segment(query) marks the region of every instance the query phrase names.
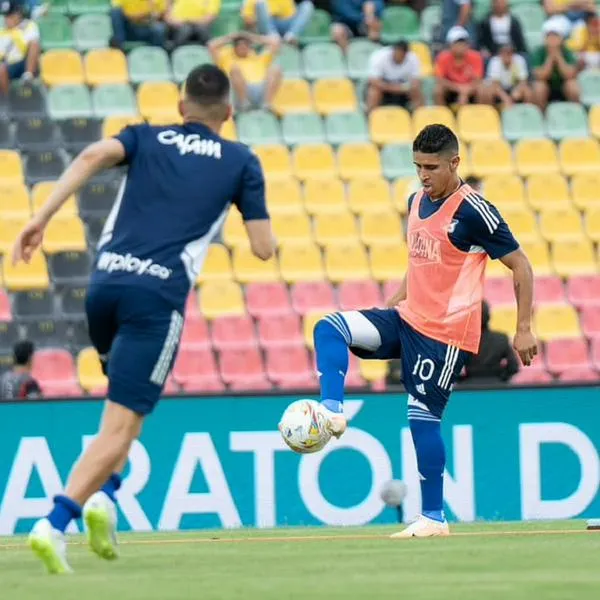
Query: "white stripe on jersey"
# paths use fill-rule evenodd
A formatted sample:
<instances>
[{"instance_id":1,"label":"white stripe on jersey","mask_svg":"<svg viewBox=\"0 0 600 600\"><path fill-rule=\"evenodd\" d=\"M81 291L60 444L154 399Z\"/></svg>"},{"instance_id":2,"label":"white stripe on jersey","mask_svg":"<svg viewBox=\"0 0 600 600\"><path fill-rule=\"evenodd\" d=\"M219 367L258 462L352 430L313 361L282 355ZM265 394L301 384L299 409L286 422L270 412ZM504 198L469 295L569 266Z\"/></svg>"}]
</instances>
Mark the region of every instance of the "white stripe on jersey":
<instances>
[{"instance_id":1,"label":"white stripe on jersey","mask_svg":"<svg viewBox=\"0 0 600 600\"><path fill-rule=\"evenodd\" d=\"M97 248L98 250L107 243L111 241L116 220L119 213L127 182L127 175L125 175L120 186L114 203L104 225L101 235L97 244Z\"/></svg>"},{"instance_id":2,"label":"white stripe on jersey","mask_svg":"<svg viewBox=\"0 0 600 600\"><path fill-rule=\"evenodd\" d=\"M474 194L468 194L465 198L468 203L477 211L482 218L491 234L493 234L497 229L500 223L499 219L495 216L483 199L482 199Z\"/></svg>"}]
</instances>

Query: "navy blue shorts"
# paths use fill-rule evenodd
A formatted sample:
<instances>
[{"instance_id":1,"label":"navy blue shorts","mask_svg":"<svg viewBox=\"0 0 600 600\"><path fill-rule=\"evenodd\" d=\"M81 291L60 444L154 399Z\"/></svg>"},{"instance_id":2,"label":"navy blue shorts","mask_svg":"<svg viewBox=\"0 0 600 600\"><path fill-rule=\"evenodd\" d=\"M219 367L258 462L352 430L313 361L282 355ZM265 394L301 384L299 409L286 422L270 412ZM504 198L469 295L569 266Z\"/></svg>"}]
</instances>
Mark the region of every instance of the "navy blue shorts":
<instances>
[{"instance_id":1,"label":"navy blue shorts","mask_svg":"<svg viewBox=\"0 0 600 600\"><path fill-rule=\"evenodd\" d=\"M184 320L182 315L157 293L136 287L121 285L91 285L86 296L86 308L90 339L105 364L105 371L109 380L108 399L122 405L141 415L147 415L153 410L158 401L166 379L175 361Z\"/></svg>"},{"instance_id":2,"label":"navy blue shorts","mask_svg":"<svg viewBox=\"0 0 600 600\"><path fill-rule=\"evenodd\" d=\"M350 345L350 350L360 358L371 359L401 359L403 383L407 391L413 398L409 400L409 417L418 418L427 418L427 411L437 418L441 418L454 384L464 365L469 353L425 336L417 331L404 321L395 309L375 309L358 311L363 315L375 326L381 339L381 345L375 350L368 350Z\"/></svg>"}]
</instances>

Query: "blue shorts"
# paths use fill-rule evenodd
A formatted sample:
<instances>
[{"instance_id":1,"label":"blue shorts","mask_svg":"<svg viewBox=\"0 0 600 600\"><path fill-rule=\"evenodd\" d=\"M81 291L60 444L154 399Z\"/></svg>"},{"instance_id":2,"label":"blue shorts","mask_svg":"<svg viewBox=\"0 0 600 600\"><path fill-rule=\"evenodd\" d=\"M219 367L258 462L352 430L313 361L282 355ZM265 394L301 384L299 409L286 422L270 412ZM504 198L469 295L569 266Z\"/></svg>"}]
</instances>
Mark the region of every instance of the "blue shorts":
<instances>
[{"instance_id":1,"label":"blue shorts","mask_svg":"<svg viewBox=\"0 0 600 600\"><path fill-rule=\"evenodd\" d=\"M450 346L421 334L404 321L395 309L372 309L360 311L376 328L382 341L376 350L370 350L350 345L350 351L360 358L371 359L401 359L403 383L407 391L413 398L409 400L409 417L426 417L420 404L424 405L435 418L441 418L454 384L464 365L469 353L454 346Z\"/></svg>"},{"instance_id":2,"label":"blue shorts","mask_svg":"<svg viewBox=\"0 0 600 600\"><path fill-rule=\"evenodd\" d=\"M12 63L6 65L8 73L9 80L15 80L21 78L25 72L26 68L26 62L24 59L23 61Z\"/></svg>"},{"instance_id":3,"label":"blue shorts","mask_svg":"<svg viewBox=\"0 0 600 600\"><path fill-rule=\"evenodd\" d=\"M122 405L141 415L150 414L158 401L168 375L175 361L184 320L182 315L157 293L136 287L124 285L90 285L86 299L86 309L90 339L100 356L109 380L108 399Z\"/></svg>"}]
</instances>

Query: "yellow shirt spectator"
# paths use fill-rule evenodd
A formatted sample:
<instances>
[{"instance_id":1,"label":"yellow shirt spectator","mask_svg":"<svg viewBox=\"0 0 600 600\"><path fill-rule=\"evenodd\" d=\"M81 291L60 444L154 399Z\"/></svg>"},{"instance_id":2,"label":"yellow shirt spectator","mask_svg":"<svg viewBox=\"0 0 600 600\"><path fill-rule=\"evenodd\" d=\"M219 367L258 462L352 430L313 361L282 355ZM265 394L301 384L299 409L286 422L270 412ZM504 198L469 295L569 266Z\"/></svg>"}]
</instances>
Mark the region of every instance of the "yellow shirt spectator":
<instances>
[{"instance_id":1,"label":"yellow shirt spectator","mask_svg":"<svg viewBox=\"0 0 600 600\"><path fill-rule=\"evenodd\" d=\"M586 26L582 26L576 28L568 42L567 45L573 52L600 52L600 37L592 38L588 29Z\"/></svg>"},{"instance_id":2,"label":"yellow shirt spectator","mask_svg":"<svg viewBox=\"0 0 600 600\"><path fill-rule=\"evenodd\" d=\"M267 6L271 16L280 19L289 19L293 17L296 11L296 6L294 0L267 0ZM246 0L242 8L242 17L247 20L253 20L255 16L255 12L256 0Z\"/></svg>"},{"instance_id":3,"label":"yellow shirt spectator","mask_svg":"<svg viewBox=\"0 0 600 600\"><path fill-rule=\"evenodd\" d=\"M221 0L175 0L172 11L173 16L177 21L192 22L198 21L209 18L218 16L221 8Z\"/></svg>"},{"instance_id":4,"label":"yellow shirt spectator","mask_svg":"<svg viewBox=\"0 0 600 600\"><path fill-rule=\"evenodd\" d=\"M112 4L114 7L121 8L126 17L133 19L141 19L148 18L155 15L161 15L166 11L167 5L167 0L113 0Z\"/></svg>"},{"instance_id":5,"label":"yellow shirt spectator","mask_svg":"<svg viewBox=\"0 0 600 600\"><path fill-rule=\"evenodd\" d=\"M273 56L271 52L265 51L259 54L252 49L247 57L243 58L236 55L232 46L219 50L218 66L229 74L233 66L237 66L241 71L246 81L251 84L261 83L265 80L268 68L273 60Z\"/></svg>"}]
</instances>

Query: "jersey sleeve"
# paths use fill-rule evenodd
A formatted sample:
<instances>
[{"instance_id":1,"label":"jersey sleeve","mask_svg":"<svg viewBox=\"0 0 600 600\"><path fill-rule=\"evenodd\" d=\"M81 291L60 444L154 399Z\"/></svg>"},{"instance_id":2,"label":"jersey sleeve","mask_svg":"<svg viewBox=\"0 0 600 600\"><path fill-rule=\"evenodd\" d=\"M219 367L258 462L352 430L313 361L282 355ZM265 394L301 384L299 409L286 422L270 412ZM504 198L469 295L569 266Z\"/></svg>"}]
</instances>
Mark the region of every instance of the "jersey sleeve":
<instances>
[{"instance_id":1,"label":"jersey sleeve","mask_svg":"<svg viewBox=\"0 0 600 600\"><path fill-rule=\"evenodd\" d=\"M237 196L234 202L241 214L244 221L268 219L269 215L267 210L265 194L265 186L264 177L261 165L255 154L252 154L247 162L242 175L241 186Z\"/></svg>"},{"instance_id":2,"label":"jersey sleeve","mask_svg":"<svg viewBox=\"0 0 600 600\"><path fill-rule=\"evenodd\" d=\"M407 213L410 213L414 199L416 196L416 192L413 193L409 195L407 202Z\"/></svg>"},{"instance_id":3,"label":"jersey sleeve","mask_svg":"<svg viewBox=\"0 0 600 600\"><path fill-rule=\"evenodd\" d=\"M117 135L115 137L123 146L125 150L125 158L122 162L122 164L129 164L137 153L138 145L138 128L135 126L127 126Z\"/></svg>"}]
</instances>

